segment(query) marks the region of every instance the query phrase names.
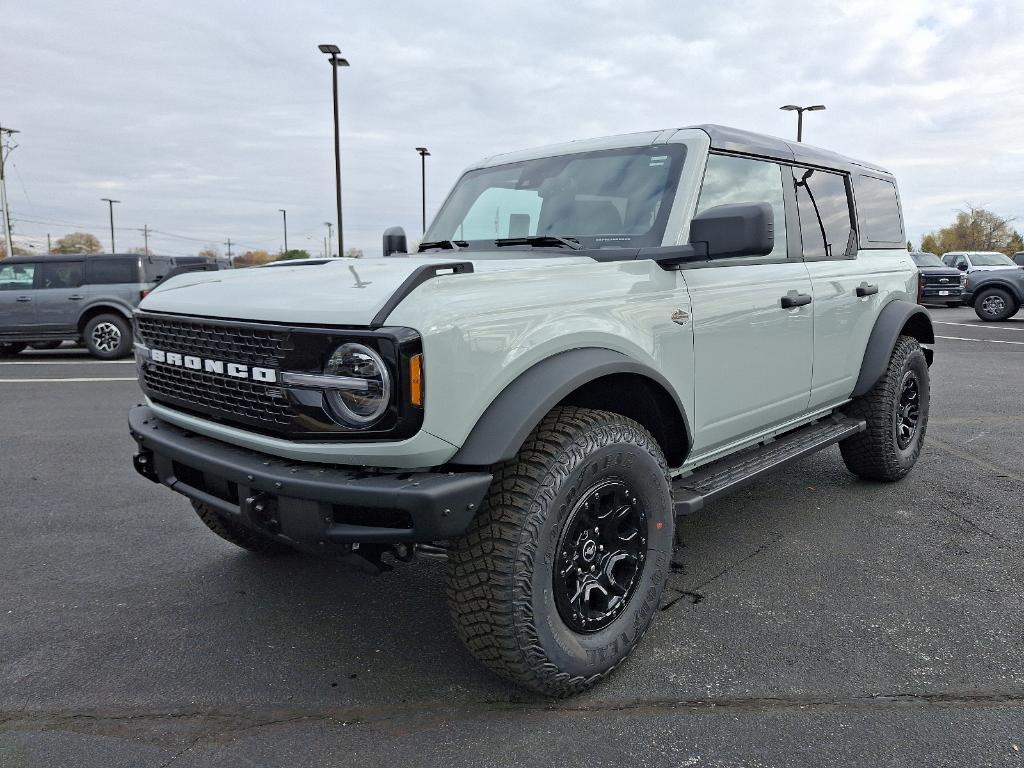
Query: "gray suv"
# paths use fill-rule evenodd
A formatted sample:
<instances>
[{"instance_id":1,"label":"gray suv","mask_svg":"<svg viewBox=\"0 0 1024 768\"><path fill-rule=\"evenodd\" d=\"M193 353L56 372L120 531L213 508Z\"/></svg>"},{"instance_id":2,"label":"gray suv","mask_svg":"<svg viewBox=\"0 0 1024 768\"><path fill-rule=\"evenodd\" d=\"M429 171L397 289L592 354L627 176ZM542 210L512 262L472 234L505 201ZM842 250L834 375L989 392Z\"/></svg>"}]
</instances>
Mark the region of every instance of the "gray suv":
<instances>
[{"instance_id":1,"label":"gray suv","mask_svg":"<svg viewBox=\"0 0 1024 768\"><path fill-rule=\"evenodd\" d=\"M129 355L132 349L132 314L138 302L170 272L205 266L207 260L199 257L183 257L100 254L96 255L56 255L40 257L14 257L0 261L0 356L17 354L30 345L37 348L57 347L64 340L81 340L93 356L102 359L113 359Z\"/></svg>"}]
</instances>

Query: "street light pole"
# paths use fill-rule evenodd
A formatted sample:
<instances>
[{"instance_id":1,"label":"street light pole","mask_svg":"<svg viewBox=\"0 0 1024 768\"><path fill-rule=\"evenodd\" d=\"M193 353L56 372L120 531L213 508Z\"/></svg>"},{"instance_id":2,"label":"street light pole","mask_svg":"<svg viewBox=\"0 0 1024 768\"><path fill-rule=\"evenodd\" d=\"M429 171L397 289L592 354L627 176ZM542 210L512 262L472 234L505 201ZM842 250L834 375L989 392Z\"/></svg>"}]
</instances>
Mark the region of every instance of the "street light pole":
<instances>
[{"instance_id":1,"label":"street light pole","mask_svg":"<svg viewBox=\"0 0 1024 768\"><path fill-rule=\"evenodd\" d=\"M341 194L340 134L339 119L338 78L337 73L339 67L347 67L351 64L344 58L339 57L340 48L333 44L322 44L318 46L321 52L329 55L329 60L332 70L333 107L334 127L336 179L336 211L339 233L339 255L344 255L343 236L343 224Z\"/></svg>"},{"instance_id":2,"label":"street light pole","mask_svg":"<svg viewBox=\"0 0 1024 768\"><path fill-rule=\"evenodd\" d=\"M328 229L327 250L326 257L331 259L332 253L333 231L332 232L333 226L331 222L324 222ZM339 250L339 256L342 255Z\"/></svg>"},{"instance_id":3,"label":"street light pole","mask_svg":"<svg viewBox=\"0 0 1024 768\"><path fill-rule=\"evenodd\" d=\"M287 217L285 209L279 209L283 216L284 238L284 253L286 256L288 252L287 233Z\"/></svg>"},{"instance_id":4,"label":"street light pole","mask_svg":"<svg viewBox=\"0 0 1024 768\"><path fill-rule=\"evenodd\" d=\"M820 111L826 109L825 105L814 105L804 107L790 104L780 107L780 110L787 111L796 111L798 116L797 137L797 142L802 142L802 135L803 113L813 111Z\"/></svg>"},{"instance_id":5,"label":"street light pole","mask_svg":"<svg viewBox=\"0 0 1024 768\"><path fill-rule=\"evenodd\" d=\"M431 155L426 147L417 147L416 150L419 154L421 158L421 192L422 214L422 232L425 233L426 225L425 181L425 157Z\"/></svg>"},{"instance_id":6,"label":"street light pole","mask_svg":"<svg viewBox=\"0 0 1024 768\"><path fill-rule=\"evenodd\" d=\"M102 198L101 200L108 202L110 214L111 247L111 253L115 255L116 251L114 228L113 209L113 204L122 202L120 201L107 198Z\"/></svg>"}]
</instances>

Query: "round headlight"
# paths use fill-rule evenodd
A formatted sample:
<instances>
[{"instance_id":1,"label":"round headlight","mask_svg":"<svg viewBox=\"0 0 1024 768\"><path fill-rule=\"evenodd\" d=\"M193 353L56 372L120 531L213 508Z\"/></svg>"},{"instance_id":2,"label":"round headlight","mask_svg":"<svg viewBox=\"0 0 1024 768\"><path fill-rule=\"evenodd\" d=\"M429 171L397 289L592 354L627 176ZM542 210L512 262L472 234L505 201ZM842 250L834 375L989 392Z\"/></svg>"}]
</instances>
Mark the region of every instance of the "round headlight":
<instances>
[{"instance_id":1,"label":"round headlight","mask_svg":"<svg viewBox=\"0 0 1024 768\"><path fill-rule=\"evenodd\" d=\"M390 397L390 376L386 364L374 350L362 344L346 343L337 348L331 355L324 367L324 375L343 377L348 380L335 389L329 389L324 393L335 413L343 420L357 426L365 426L379 419L387 408Z\"/></svg>"}]
</instances>

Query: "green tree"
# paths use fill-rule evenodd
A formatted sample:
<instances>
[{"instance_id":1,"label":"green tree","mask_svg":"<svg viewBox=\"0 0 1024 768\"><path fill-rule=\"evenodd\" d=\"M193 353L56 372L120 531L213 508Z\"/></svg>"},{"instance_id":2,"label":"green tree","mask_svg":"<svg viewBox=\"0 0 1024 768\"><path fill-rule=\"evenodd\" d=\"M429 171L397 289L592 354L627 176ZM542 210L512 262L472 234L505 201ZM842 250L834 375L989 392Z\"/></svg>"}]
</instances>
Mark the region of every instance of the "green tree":
<instances>
[{"instance_id":1,"label":"green tree","mask_svg":"<svg viewBox=\"0 0 1024 768\"><path fill-rule=\"evenodd\" d=\"M927 234L922 238L920 247L921 251L932 253L935 255L940 255L945 252L940 247L938 240L934 234Z\"/></svg>"},{"instance_id":2,"label":"green tree","mask_svg":"<svg viewBox=\"0 0 1024 768\"><path fill-rule=\"evenodd\" d=\"M968 205L967 209L958 211L955 219L952 224L926 236L922 241L922 249L938 254L953 251L997 251L1012 255L1021 242L1021 236L1011 225L1014 219L1002 217L983 208Z\"/></svg>"},{"instance_id":3,"label":"green tree","mask_svg":"<svg viewBox=\"0 0 1024 768\"><path fill-rule=\"evenodd\" d=\"M102 252L102 247L98 238L91 234L80 232L75 232L58 239L52 250L56 254L93 254Z\"/></svg>"},{"instance_id":4,"label":"green tree","mask_svg":"<svg viewBox=\"0 0 1024 768\"><path fill-rule=\"evenodd\" d=\"M311 258L309 252L303 249L291 249L281 255L279 260L283 260L306 259Z\"/></svg>"}]
</instances>

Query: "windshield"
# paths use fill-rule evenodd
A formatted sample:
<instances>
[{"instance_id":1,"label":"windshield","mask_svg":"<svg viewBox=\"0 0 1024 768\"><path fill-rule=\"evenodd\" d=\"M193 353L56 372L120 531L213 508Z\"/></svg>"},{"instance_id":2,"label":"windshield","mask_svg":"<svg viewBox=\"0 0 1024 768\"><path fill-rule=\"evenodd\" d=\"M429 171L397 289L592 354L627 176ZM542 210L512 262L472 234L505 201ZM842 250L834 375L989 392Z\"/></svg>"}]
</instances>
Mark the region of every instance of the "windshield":
<instances>
[{"instance_id":1,"label":"windshield","mask_svg":"<svg viewBox=\"0 0 1024 768\"><path fill-rule=\"evenodd\" d=\"M468 172L458 182L423 239L424 243L453 240L473 248L500 248L502 240L515 240L515 246L559 247L552 237L569 238L588 248L629 248L660 246L685 155L683 145L662 145L616 149L565 155L512 163Z\"/></svg>"},{"instance_id":2,"label":"windshield","mask_svg":"<svg viewBox=\"0 0 1024 768\"><path fill-rule=\"evenodd\" d=\"M975 253L970 255L970 259L974 266L1017 266L1008 256L1001 253L992 252L990 253Z\"/></svg>"},{"instance_id":3,"label":"windshield","mask_svg":"<svg viewBox=\"0 0 1024 768\"><path fill-rule=\"evenodd\" d=\"M945 263L936 255L929 253L911 253L912 257L916 265L920 267L946 267Z\"/></svg>"}]
</instances>

